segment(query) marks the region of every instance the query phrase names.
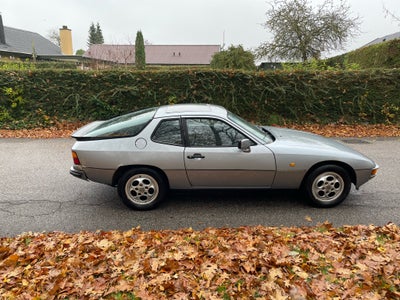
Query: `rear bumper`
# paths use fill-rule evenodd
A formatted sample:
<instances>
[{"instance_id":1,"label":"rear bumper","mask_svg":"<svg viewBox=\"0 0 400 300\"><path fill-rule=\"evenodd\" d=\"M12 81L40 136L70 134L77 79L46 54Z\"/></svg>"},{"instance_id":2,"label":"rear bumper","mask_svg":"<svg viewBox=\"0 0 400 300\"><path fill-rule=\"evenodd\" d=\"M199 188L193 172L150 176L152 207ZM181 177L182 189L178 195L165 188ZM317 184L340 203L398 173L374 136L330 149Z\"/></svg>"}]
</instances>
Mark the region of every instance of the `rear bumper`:
<instances>
[{"instance_id":1,"label":"rear bumper","mask_svg":"<svg viewBox=\"0 0 400 300\"><path fill-rule=\"evenodd\" d=\"M84 171L82 170L76 169L73 165L70 169L70 174L75 177L79 178L83 180L88 180L88 179Z\"/></svg>"}]
</instances>

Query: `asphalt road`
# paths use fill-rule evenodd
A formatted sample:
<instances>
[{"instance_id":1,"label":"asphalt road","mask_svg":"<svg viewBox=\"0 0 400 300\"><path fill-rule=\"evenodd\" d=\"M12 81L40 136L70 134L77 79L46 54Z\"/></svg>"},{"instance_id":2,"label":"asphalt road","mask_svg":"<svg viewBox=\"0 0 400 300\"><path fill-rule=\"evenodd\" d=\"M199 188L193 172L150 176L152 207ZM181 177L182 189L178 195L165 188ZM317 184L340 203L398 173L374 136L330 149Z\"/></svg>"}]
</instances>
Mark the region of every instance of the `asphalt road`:
<instances>
[{"instance_id":1,"label":"asphalt road","mask_svg":"<svg viewBox=\"0 0 400 300\"><path fill-rule=\"evenodd\" d=\"M327 221L331 222L335 226L361 224L383 225L389 222L400 224L400 138L388 139L347 139L346 143L375 160L381 167L377 177L363 186L359 191L353 190L345 202L335 208L325 209L310 208L302 201L296 192L286 191L172 192L156 210L142 212L131 210L124 206L118 197L116 189L96 183L83 181L69 175L69 168L72 162L70 149L74 141L70 139L0 139L0 236L13 236L24 232L61 231L70 232L102 230L125 230L139 226L144 230L192 228L198 230L208 227L233 227L251 225L280 226L310 226Z\"/></svg>"}]
</instances>

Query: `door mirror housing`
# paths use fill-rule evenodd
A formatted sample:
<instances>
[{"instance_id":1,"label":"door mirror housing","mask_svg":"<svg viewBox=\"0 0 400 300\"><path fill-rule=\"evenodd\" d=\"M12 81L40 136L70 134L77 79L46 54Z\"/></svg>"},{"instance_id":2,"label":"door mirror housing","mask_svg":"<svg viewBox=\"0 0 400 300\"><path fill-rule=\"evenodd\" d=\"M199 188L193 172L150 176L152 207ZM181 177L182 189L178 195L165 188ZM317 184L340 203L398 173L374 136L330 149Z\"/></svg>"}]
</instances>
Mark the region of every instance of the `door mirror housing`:
<instances>
[{"instance_id":1,"label":"door mirror housing","mask_svg":"<svg viewBox=\"0 0 400 300\"><path fill-rule=\"evenodd\" d=\"M242 140L238 142L238 148L242 151L246 153L251 152L250 145L251 147L252 143L249 139L242 139Z\"/></svg>"}]
</instances>

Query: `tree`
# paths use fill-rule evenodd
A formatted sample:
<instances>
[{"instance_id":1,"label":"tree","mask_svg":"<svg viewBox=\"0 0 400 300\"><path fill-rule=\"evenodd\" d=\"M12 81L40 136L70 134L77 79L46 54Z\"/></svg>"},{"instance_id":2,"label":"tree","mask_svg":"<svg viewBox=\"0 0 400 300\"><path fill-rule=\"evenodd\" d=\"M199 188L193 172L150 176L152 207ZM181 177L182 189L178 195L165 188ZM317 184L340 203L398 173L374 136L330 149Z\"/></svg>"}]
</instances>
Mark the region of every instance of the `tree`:
<instances>
[{"instance_id":1,"label":"tree","mask_svg":"<svg viewBox=\"0 0 400 300\"><path fill-rule=\"evenodd\" d=\"M231 45L228 49L217 53L213 55L212 59L210 64L212 68L223 69L238 69L251 70L255 69L254 59L254 55L249 51L244 50L242 45L236 46Z\"/></svg>"},{"instance_id":2,"label":"tree","mask_svg":"<svg viewBox=\"0 0 400 300\"><path fill-rule=\"evenodd\" d=\"M60 46L60 38L59 31L56 29L50 29L48 32L47 36L50 41L55 44L55 45Z\"/></svg>"},{"instance_id":3,"label":"tree","mask_svg":"<svg viewBox=\"0 0 400 300\"><path fill-rule=\"evenodd\" d=\"M75 54L75 55L79 56L83 56L83 55L85 52L86 51L82 49L78 49Z\"/></svg>"},{"instance_id":4,"label":"tree","mask_svg":"<svg viewBox=\"0 0 400 300\"><path fill-rule=\"evenodd\" d=\"M96 27L93 22L92 22L89 29L89 35L87 44L89 46L93 44L102 44L104 43L104 39L102 33L99 23L96 24Z\"/></svg>"},{"instance_id":5,"label":"tree","mask_svg":"<svg viewBox=\"0 0 400 300\"><path fill-rule=\"evenodd\" d=\"M96 34L97 44L103 44L104 42L104 40L101 28L100 27L99 23L97 23L96 26Z\"/></svg>"},{"instance_id":6,"label":"tree","mask_svg":"<svg viewBox=\"0 0 400 300\"><path fill-rule=\"evenodd\" d=\"M87 41L88 46L89 46L96 43L96 29L94 23L92 22L89 29L89 33L88 42Z\"/></svg>"},{"instance_id":7,"label":"tree","mask_svg":"<svg viewBox=\"0 0 400 300\"><path fill-rule=\"evenodd\" d=\"M383 10L384 8L385 17L389 17L388 16L392 18L394 21L399 22L399 26L400 24L400 17L396 15L396 14L392 12L384 6Z\"/></svg>"},{"instance_id":8,"label":"tree","mask_svg":"<svg viewBox=\"0 0 400 300\"><path fill-rule=\"evenodd\" d=\"M143 36L141 31L138 31L136 36L135 45L135 64L138 69L144 69L146 65L145 50L145 48Z\"/></svg>"},{"instance_id":9,"label":"tree","mask_svg":"<svg viewBox=\"0 0 400 300\"><path fill-rule=\"evenodd\" d=\"M336 7L333 0L325 0L321 5L314 8L309 4L308 0L274 0L266 14L267 20L264 27L272 33L274 37L272 41L261 44L257 50L257 55L259 58L263 57L293 60L299 60L306 61L311 58L319 59L322 53L331 51L341 49L348 39L354 36L358 33L359 25L359 17L350 17L350 7L340 0Z\"/></svg>"}]
</instances>

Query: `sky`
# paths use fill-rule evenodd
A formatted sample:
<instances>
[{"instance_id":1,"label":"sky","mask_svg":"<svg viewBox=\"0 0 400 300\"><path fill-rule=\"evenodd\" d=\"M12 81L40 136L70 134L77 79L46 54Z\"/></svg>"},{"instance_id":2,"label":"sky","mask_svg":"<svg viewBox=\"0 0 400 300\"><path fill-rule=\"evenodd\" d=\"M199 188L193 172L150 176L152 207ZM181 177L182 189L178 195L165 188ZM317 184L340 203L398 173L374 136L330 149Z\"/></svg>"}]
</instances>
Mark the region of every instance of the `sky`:
<instances>
[{"instance_id":1,"label":"sky","mask_svg":"<svg viewBox=\"0 0 400 300\"><path fill-rule=\"evenodd\" d=\"M99 23L106 44L134 44L137 30L141 30L145 40L154 45L173 45L184 44L195 45L214 44L227 46L234 45L241 45L248 50L254 49L264 42L272 40L272 36L262 25L266 20L266 12L269 8L270 0L42 0L38 1L26 0L0 0L0 12L5 26L36 32L47 38L51 30L57 30L66 24L72 31L73 46L74 52L79 49L87 50L88 31L91 23ZM349 5L353 17L359 16L361 22L359 35L348 42L342 51L323 55L327 57L356 49L377 38L400 31L400 23L385 15L384 7L400 18L400 0L344 0ZM323 0L308 0L314 5L322 4Z\"/></svg>"}]
</instances>

